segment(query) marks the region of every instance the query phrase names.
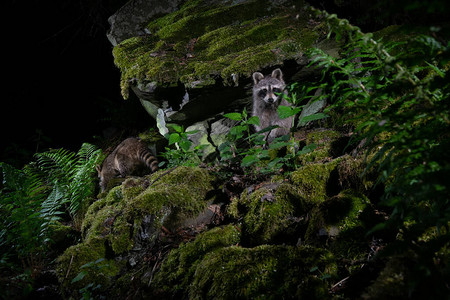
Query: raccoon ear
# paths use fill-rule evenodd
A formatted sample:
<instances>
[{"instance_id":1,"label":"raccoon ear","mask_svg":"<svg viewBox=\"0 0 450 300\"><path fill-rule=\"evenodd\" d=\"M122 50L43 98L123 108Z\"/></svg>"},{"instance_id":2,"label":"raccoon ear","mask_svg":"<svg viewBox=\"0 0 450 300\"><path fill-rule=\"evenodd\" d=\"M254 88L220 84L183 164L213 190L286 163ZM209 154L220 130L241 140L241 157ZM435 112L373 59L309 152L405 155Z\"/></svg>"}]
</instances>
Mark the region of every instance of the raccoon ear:
<instances>
[{"instance_id":1,"label":"raccoon ear","mask_svg":"<svg viewBox=\"0 0 450 300\"><path fill-rule=\"evenodd\" d=\"M271 76L274 78L279 79L277 80L283 81L283 74L281 70L281 69L278 68L274 70L273 71Z\"/></svg>"},{"instance_id":2,"label":"raccoon ear","mask_svg":"<svg viewBox=\"0 0 450 300\"><path fill-rule=\"evenodd\" d=\"M254 74L253 72L253 76L254 84L258 84L260 80L261 81L263 78L264 80L264 76L263 74L259 72L255 72Z\"/></svg>"}]
</instances>

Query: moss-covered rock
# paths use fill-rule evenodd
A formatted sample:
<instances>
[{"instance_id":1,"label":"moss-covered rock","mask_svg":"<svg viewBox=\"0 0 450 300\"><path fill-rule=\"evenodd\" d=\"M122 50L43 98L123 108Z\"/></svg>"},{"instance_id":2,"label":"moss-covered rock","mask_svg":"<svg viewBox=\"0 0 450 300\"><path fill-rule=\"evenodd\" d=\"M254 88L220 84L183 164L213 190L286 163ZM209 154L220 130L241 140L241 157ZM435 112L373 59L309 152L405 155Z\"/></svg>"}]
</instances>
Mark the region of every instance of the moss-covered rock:
<instances>
[{"instance_id":1,"label":"moss-covered rock","mask_svg":"<svg viewBox=\"0 0 450 300\"><path fill-rule=\"evenodd\" d=\"M235 246L222 248L206 255L196 269L192 283L189 289L189 297L195 299L323 299L329 298L328 289L326 278L335 277L337 269L332 254L324 250L308 247L263 245L253 248L244 248Z\"/></svg>"},{"instance_id":2,"label":"moss-covered rock","mask_svg":"<svg viewBox=\"0 0 450 300\"><path fill-rule=\"evenodd\" d=\"M306 134L305 141L308 146L313 144L317 147L313 151L299 156L298 158L299 164L306 164L314 162L318 162L322 161L339 156L342 152L342 150L338 142L342 138L342 134L336 131L332 130L316 130Z\"/></svg>"},{"instance_id":3,"label":"moss-covered rock","mask_svg":"<svg viewBox=\"0 0 450 300\"><path fill-rule=\"evenodd\" d=\"M408 284L407 280L410 274L409 268L413 262L400 258L393 258L388 261L385 267L377 278L362 296L363 299L371 300L392 299L409 299L408 292ZM407 265L408 262L410 266Z\"/></svg>"},{"instance_id":4,"label":"moss-covered rock","mask_svg":"<svg viewBox=\"0 0 450 300\"><path fill-rule=\"evenodd\" d=\"M307 200L313 202L321 202L328 198L327 197L335 195L339 192L338 181L336 174L338 165L342 158L338 158L329 162L309 164L302 167L291 173L290 179L297 188L301 196Z\"/></svg>"},{"instance_id":5,"label":"moss-covered rock","mask_svg":"<svg viewBox=\"0 0 450 300\"><path fill-rule=\"evenodd\" d=\"M58 278L61 284L62 290L66 293L75 295L79 292L77 291L94 282L97 287L98 291L105 292L109 286L113 283L113 279L124 265L124 261L120 262L110 258L106 260L107 254L107 249L104 238L93 238L88 241L69 247L57 260L57 266L56 270ZM75 279L81 276L80 280Z\"/></svg>"},{"instance_id":6,"label":"moss-covered rock","mask_svg":"<svg viewBox=\"0 0 450 300\"><path fill-rule=\"evenodd\" d=\"M228 209L230 215L237 219L242 218L243 241L245 244L258 245L272 242L281 235L288 235L290 226L294 227L303 221L303 217L308 209L309 205L299 194L295 186L285 183L272 183L264 185L255 191L249 189L245 190L239 199L233 199Z\"/></svg>"},{"instance_id":7,"label":"moss-covered rock","mask_svg":"<svg viewBox=\"0 0 450 300\"><path fill-rule=\"evenodd\" d=\"M376 187L378 175L376 170L377 166L368 166L373 156L374 155L366 157L364 156L353 157L348 155L344 155L338 167L339 182L343 189L352 189L359 192L367 195L372 193Z\"/></svg>"},{"instance_id":8,"label":"moss-covered rock","mask_svg":"<svg viewBox=\"0 0 450 300\"><path fill-rule=\"evenodd\" d=\"M211 185L212 178L207 170L198 168L179 167L168 171L163 170L142 178L129 178L120 186L114 188L103 198L92 204L89 208L82 226L83 241L79 244L69 248L58 259L58 276L63 285L63 289L70 291L76 291L89 283L100 285L102 290L109 287L113 279L126 264L127 253L139 244L145 243L150 246L156 239L162 226L174 230L183 225L184 220L191 218L202 212L207 206L207 192L213 189ZM86 272L84 278L72 284L71 281L81 272Z\"/></svg>"},{"instance_id":9,"label":"moss-covered rock","mask_svg":"<svg viewBox=\"0 0 450 300\"><path fill-rule=\"evenodd\" d=\"M369 230L374 218L373 210L369 201L364 195L358 194L351 190L345 190L337 195L326 200L318 204L311 212L311 216L305 236L305 242L312 245L321 246L327 245L330 250L335 254L337 258L344 259L355 260L363 258L367 254L368 248L368 243L365 236L366 232Z\"/></svg>"},{"instance_id":10,"label":"moss-covered rock","mask_svg":"<svg viewBox=\"0 0 450 300\"><path fill-rule=\"evenodd\" d=\"M156 275L153 282L153 286L155 290L164 292L173 296L181 294L187 290L192 281L196 269L206 254L216 251L221 248L238 244L240 241L240 232L235 225L230 225L223 227L218 227L201 234L197 236L195 240L191 242L183 244L177 249L172 250L166 259L160 270Z\"/></svg>"},{"instance_id":11,"label":"moss-covered rock","mask_svg":"<svg viewBox=\"0 0 450 300\"><path fill-rule=\"evenodd\" d=\"M319 27L308 21L311 17L303 9L303 1L284 1L282 6L273 1L241 1L237 4L226 5L209 1L193 0L185 3L179 10L148 23L147 29L151 34L126 40L116 47L113 52L116 65L122 70L122 92L127 98L129 84L134 80L174 84L179 80L187 86L196 86L199 82L214 83L218 74L225 82L233 83L241 76L250 76L253 72L265 67L281 64L284 60L300 58L305 50L314 44L324 33Z\"/></svg>"}]
</instances>

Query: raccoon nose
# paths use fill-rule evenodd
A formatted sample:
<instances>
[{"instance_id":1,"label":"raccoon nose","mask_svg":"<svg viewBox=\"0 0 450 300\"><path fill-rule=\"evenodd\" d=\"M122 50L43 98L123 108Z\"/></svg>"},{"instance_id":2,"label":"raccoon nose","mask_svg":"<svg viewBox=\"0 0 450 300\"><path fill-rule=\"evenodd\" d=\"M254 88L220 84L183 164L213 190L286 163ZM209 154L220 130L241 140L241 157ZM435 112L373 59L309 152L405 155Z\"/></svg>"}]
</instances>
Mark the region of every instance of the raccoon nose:
<instances>
[{"instance_id":1,"label":"raccoon nose","mask_svg":"<svg viewBox=\"0 0 450 300\"><path fill-rule=\"evenodd\" d=\"M273 103L274 101L274 99L272 98L268 98L268 103Z\"/></svg>"}]
</instances>

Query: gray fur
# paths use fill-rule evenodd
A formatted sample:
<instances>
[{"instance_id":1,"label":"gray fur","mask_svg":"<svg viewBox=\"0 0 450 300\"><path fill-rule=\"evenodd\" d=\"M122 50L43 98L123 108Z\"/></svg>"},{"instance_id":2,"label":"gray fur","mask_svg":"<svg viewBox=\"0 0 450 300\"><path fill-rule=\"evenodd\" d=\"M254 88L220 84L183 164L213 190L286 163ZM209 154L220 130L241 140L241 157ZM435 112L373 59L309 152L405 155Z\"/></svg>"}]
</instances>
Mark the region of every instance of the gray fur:
<instances>
[{"instance_id":1,"label":"gray fur","mask_svg":"<svg viewBox=\"0 0 450 300\"><path fill-rule=\"evenodd\" d=\"M110 180L116 177L124 177L138 172L143 168L148 168L153 172L158 169L158 159L152 155L144 142L136 138L127 138L117 146L115 150L107 157L103 163L102 167L97 166L98 175L100 180L99 184L102 192L105 191Z\"/></svg>"},{"instance_id":2,"label":"gray fur","mask_svg":"<svg viewBox=\"0 0 450 300\"><path fill-rule=\"evenodd\" d=\"M277 109L279 105L290 106L290 105L283 97L283 95L278 95L275 93L283 93L287 95L286 86L283 77L283 72L279 69L274 69L271 75L264 76L264 75L256 71L253 75L254 86L253 87L253 108L252 112L253 116L258 116L260 120L260 125L255 127L257 131L259 131L273 125L277 125L280 127L265 133L265 137L268 142L270 142L277 137L288 134L292 125L293 117L285 119L280 119L278 115Z\"/></svg>"}]
</instances>

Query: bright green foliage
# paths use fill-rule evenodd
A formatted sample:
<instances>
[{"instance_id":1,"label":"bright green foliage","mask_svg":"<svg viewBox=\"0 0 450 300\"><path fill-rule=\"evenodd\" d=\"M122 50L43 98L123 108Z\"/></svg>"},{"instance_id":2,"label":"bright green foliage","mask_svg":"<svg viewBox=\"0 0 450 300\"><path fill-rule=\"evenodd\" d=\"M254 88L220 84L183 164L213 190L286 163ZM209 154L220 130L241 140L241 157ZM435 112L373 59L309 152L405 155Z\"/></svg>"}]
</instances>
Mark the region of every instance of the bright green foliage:
<instances>
[{"instance_id":1,"label":"bright green foliage","mask_svg":"<svg viewBox=\"0 0 450 300\"><path fill-rule=\"evenodd\" d=\"M174 124L168 124L167 126L173 128L174 132L165 134L165 136L168 140L170 146L175 144L176 149L173 149L166 147L164 152L160 154L168 161L167 168L178 166L189 166L193 167L199 165L201 161L200 158L203 145L199 145L192 149L192 143L187 136L197 133L197 131L193 131L185 132L185 127ZM159 165L161 166L164 165L164 162Z\"/></svg>"},{"instance_id":2,"label":"bright green foliage","mask_svg":"<svg viewBox=\"0 0 450 300\"><path fill-rule=\"evenodd\" d=\"M232 127L226 137L227 140L218 147L222 161L227 161L230 163L238 163L249 172L264 173L271 173L277 171L281 168L286 165L295 169L297 166L297 157L310 152L316 148L314 144L307 145L300 151L297 150L297 142L289 135L280 136L273 140L269 146L262 135L278 126L270 126L252 134L251 127L259 124L259 118L256 116L249 116L245 108L242 113L233 113L225 114L224 116L234 121L239 121L236 125ZM283 117L287 118L301 111L300 106L292 110L289 106L289 111ZM284 155L278 155L279 149L289 149Z\"/></svg>"},{"instance_id":3,"label":"bright green foliage","mask_svg":"<svg viewBox=\"0 0 450 300\"><path fill-rule=\"evenodd\" d=\"M95 172L95 166L102 161L102 152L93 145L85 143L77 153L75 153L62 149L45 152L36 154L36 162L33 166L35 169L34 174L48 185L52 189L49 196L42 204L42 211L43 215L52 214L56 212L61 211L61 207L68 206L68 210L71 216L75 216L86 198L92 196L95 190L95 181L92 180Z\"/></svg>"},{"instance_id":4,"label":"bright green foliage","mask_svg":"<svg viewBox=\"0 0 450 300\"><path fill-rule=\"evenodd\" d=\"M370 150L376 152L371 163L378 163L381 174L379 179L386 184L386 192L382 203L392 208L392 214L388 221L378 225L374 230L383 228L403 233L401 238L387 248L391 251L405 253L406 248L416 254L418 270L412 274L417 277L408 282L408 288L415 292L424 287L431 288L437 293L445 294L446 289L435 263L441 248L450 242L449 224L450 216L450 195L448 179L450 175L449 137L450 127L450 75L448 71L450 58L450 44L441 41L449 39L444 29L433 27L429 32L435 36L411 34L406 36L405 41L390 42L381 40L374 40L372 34L364 34L356 27L352 26L345 20L340 20L335 16L315 11L323 16L338 38L346 37L345 50L341 58L332 57L316 49L311 52L312 64L323 67L324 75L330 80L324 83L324 90L333 104L332 109L344 109L348 122L355 125L361 140L366 139ZM437 228L437 234L427 242L418 239L431 227Z\"/></svg>"},{"instance_id":5,"label":"bright green foliage","mask_svg":"<svg viewBox=\"0 0 450 300\"><path fill-rule=\"evenodd\" d=\"M1 259L2 264L7 263L11 259L13 264L17 262L16 259L20 259L24 268L31 267L32 272L38 269L41 262L41 256L51 242L52 228L65 212L66 208L73 217L77 212L84 200L92 196L95 189L95 182L91 179L102 152L90 144L84 144L76 154L62 149L36 154L36 161L32 162L22 170L18 170L4 163L0 163L3 180L0 193L1 197L0 204L0 247L3 253Z\"/></svg>"}]
</instances>

